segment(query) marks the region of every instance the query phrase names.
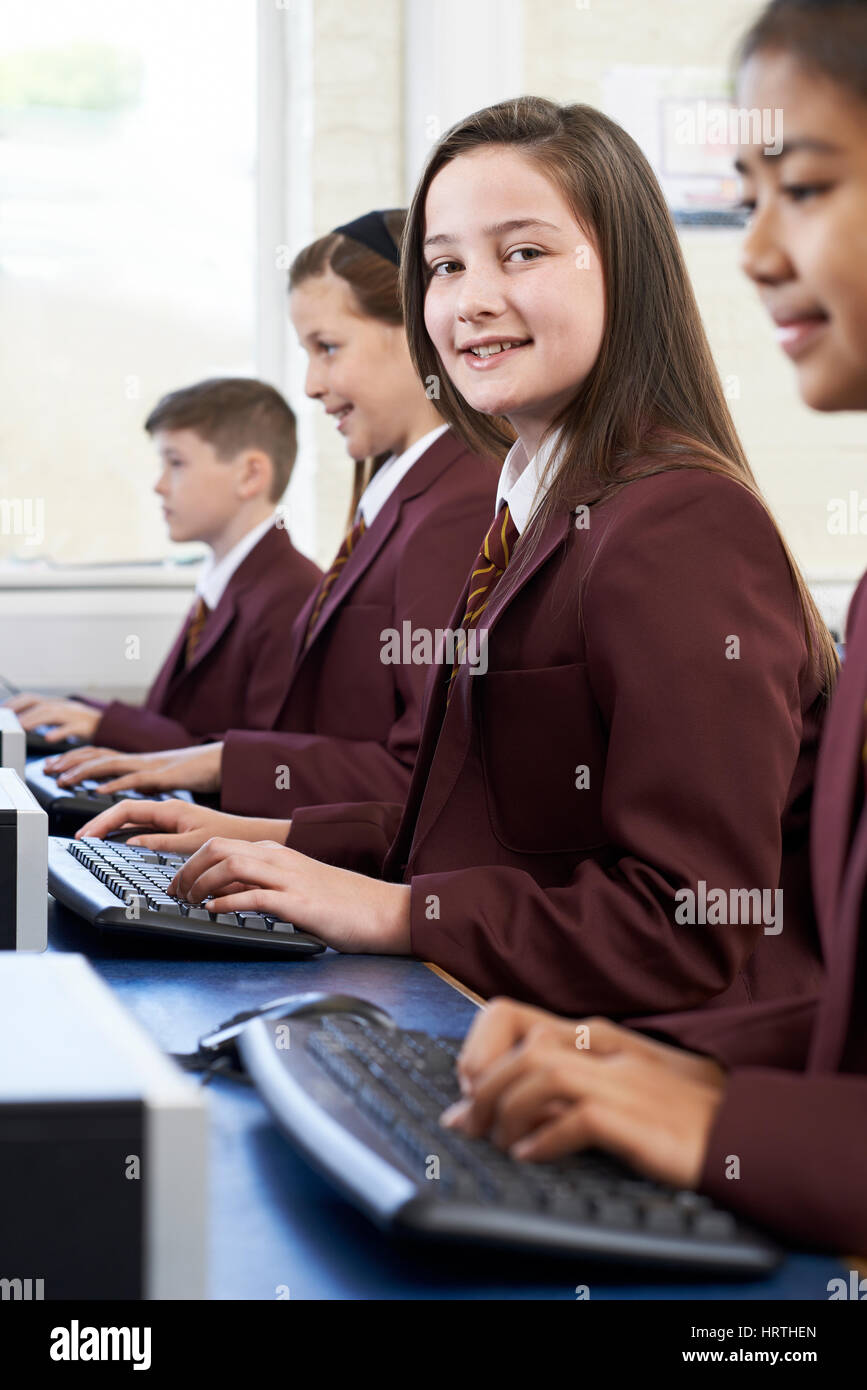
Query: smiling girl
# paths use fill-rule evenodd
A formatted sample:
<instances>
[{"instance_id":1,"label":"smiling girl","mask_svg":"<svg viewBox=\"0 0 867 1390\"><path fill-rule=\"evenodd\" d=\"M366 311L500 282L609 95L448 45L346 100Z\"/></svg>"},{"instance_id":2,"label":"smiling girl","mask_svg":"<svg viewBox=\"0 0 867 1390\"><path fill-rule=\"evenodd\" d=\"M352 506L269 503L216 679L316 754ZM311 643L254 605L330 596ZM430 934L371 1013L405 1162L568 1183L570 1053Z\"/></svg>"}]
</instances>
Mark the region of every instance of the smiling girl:
<instances>
[{"instance_id":1,"label":"smiling girl","mask_svg":"<svg viewBox=\"0 0 867 1390\"><path fill-rule=\"evenodd\" d=\"M305 390L335 422L355 469L348 532L333 564L284 638L290 656L271 673L271 720L229 730L222 742L134 757L92 748L75 750L48 763L63 785L94 777L109 789L168 786L220 793L226 811L288 817L298 804L374 796L397 799L405 796L418 745L426 670L421 664L383 661L383 634L395 630L436 630L446 623L490 517L498 472L492 459L476 456L444 421L435 399L413 370L404 329L398 275L404 209L368 213L301 250L290 269L290 316L308 360ZM215 813L211 823L225 834L274 834L272 825L242 822Z\"/></svg>"},{"instance_id":2,"label":"smiling girl","mask_svg":"<svg viewBox=\"0 0 867 1390\"><path fill-rule=\"evenodd\" d=\"M590 1049L576 1052L576 1024L509 1001L500 1001L477 1018L459 1062L466 1099L446 1119L474 1134L486 1134L524 1158L546 1159L589 1146L613 1151L646 1175L700 1190L798 1243L867 1251L867 1185L863 1179L867 1136L867 813L864 799L867 692L867 579L863 576L850 609L846 661L823 739L811 828L816 903L827 963L827 977L816 1009L801 997L761 1007L726 1009L656 1022L653 1030L701 1049L703 1055L680 1051L598 1018L587 1020ZM742 43L738 100L747 108L783 110L785 139L778 158L744 147L738 161L750 220L741 260L795 367L802 398L817 411L867 410L867 5L851 1L775 0ZM740 1165L733 1182L732 1155Z\"/></svg>"},{"instance_id":3,"label":"smiling girl","mask_svg":"<svg viewBox=\"0 0 867 1390\"><path fill-rule=\"evenodd\" d=\"M303 807L294 814L287 846L212 839L182 868L175 888L222 911L252 907L288 916L342 950L413 953L444 967L485 995L504 990L549 1007L604 1010L618 1016L764 999L814 988L821 971L806 882L805 829L818 724L834 672L833 647L753 479L730 420L664 200L640 149L614 122L590 108L524 98L478 112L452 129L434 150L409 211L403 249L404 300L410 346L419 377L442 379L441 411L473 448L504 458L495 516L452 623L484 630L488 670L475 674L461 661L433 670L417 762L405 807L375 803ZM735 910L684 918L679 906L705 889L734 904L783 889L786 922ZM140 803L93 822L95 834L146 810ZM191 812L158 811L160 826Z\"/></svg>"}]
</instances>

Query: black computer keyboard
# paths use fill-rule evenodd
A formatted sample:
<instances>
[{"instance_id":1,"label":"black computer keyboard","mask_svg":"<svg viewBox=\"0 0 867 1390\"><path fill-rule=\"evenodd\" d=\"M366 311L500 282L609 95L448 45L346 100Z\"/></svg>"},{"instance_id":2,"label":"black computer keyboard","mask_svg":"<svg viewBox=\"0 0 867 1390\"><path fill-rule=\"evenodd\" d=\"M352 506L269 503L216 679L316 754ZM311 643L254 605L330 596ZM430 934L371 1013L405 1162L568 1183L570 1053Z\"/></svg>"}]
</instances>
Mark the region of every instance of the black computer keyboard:
<instances>
[{"instance_id":1,"label":"black computer keyboard","mask_svg":"<svg viewBox=\"0 0 867 1390\"><path fill-rule=\"evenodd\" d=\"M65 739L57 741L49 741L46 736L53 726L42 725L26 732L26 746L28 756L58 755L81 745L81 740L75 737Z\"/></svg>"},{"instance_id":2,"label":"black computer keyboard","mask_svg":"<svg viewBox=\"0 0 867 1390\"><path fill-rule=\"evenodd\" d=\"M312 956L326 949L320 940L270 915L251 912L215 914L202 907L194 907L168 894L166 890L185 857L87 837L79 841L50 836L48 859L48 891L60 902L98 927L193 938L214 943L263 949L287 956Z\"/></svg>"},{"instance_id":3,"label":"black computer keyboard","mask_svg":"<svg viewBox=\"0 0 867 1390\"><path fill-rule=\"evenodd\" d=\"M757 1275L774 1269L782 1257L778 1247L703 1196L645 1180L598 1150L544 1165L514 1160L487 1141L468 1138L437 1123L444 1108L461 1097L454 1069L461 1041L396 1027L387 1015L359 999L359 1010L290 1018L291 1046L287 1044L285 1018L258 1018L245 1026L236 1042L244 1064L288 1139L379 1226L398 1232L710 1274Z\"/></svg>"},{"instance_id":4,"label":"black computer keyboard","mask_svg":"<svg viewBox=\"0 0 867 1390\"><path fill-rule=\"evenodd\" d=\"M51 833L63 833L75 830L102 811L125 799L162 800L178 798L192 803L193 796L187 789L145 794L138 791L102 792L97 781L86 780L68 787L60 787L55 777L45 771L45 758L26 762L25 780L33 794L49 815L49 829Z\"/></svg>"}]
</instances>

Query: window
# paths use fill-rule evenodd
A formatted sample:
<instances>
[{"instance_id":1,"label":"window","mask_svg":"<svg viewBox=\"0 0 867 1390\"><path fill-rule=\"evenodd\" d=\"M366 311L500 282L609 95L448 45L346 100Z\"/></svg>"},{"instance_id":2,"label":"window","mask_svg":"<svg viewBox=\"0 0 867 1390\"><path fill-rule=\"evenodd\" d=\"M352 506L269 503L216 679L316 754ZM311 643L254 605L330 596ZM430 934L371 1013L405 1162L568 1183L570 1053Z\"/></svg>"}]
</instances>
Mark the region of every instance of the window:
<instances>
[{"instance_id":1,"label":"window","mask_svg":"<svg viewBox=\"0 0 867 1390\"><path fill-rule=\"evenodd\" d=\"M0 364L4 511L0 550L20 562L43 555L64 563L155 558L172 553L153 491L157 464L141 422L162 393L206 376L255 371L256 6L245 0L153 0L145 5L118 5L115 0L5 0L0 51L0 182L4 191L0 232L0 314L4 327Z\"/></svg>"}]
</instances>

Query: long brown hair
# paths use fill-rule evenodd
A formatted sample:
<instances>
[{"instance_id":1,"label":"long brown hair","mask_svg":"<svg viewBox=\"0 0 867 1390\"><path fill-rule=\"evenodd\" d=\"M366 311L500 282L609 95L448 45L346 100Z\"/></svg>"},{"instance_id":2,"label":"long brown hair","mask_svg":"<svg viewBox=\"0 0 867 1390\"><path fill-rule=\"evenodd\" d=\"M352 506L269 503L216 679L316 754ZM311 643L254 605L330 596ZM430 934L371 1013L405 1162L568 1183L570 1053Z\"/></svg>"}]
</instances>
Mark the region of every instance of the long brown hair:
<instances>
[{"instance_id":1,"label":"long brown hair","mask_svg":"<svg viewBox=\"0 0 867 1390\"><path fill-rule=\"evenodd\" d=\"M325 274L329 270L346 281L353 293L359 313L392 326L404 324L398 267L360 242L339 232L332 232L312 242L294 258L288 273L288 287L290 292L311 278ZM356 461L349 518L351 524L366 485L388 456L384 454ZM400 244L406 218L406 209L392 209L383 214L386 226L396 245Z\"/></svg>"},{"instance_id":2,"label":"long brown hair","mask_svg":"<svg viewBox=\"0 0 867 1390\"><path fill-rule=\"evenodd\" d=\"M524 544L529 554L552 515L602 501L633 480L677 468L704 468L739 482L770 512L748 463L729 412L699 314L672 219L652 169L637 144L619 125L592 107L576 104L563 106L542 98L522 97L482 109L454 125L434 147L410 204L402 247L401 282L409 348L421 380L439 377L441 414L476 452L502 458L515 439L507 420L474 411L454 388L426 331L423 309L429 278L423 255L426 197L434 177L450 161L481 146L510 146L539 166L564 197L577 221L595 238L605 282L605 323L599 355L587 378L545 433L547 437L563 428L562 443L546 481L549 485ZM831 637L795 561L775 523L792 575L802 613L809 656L824 694L829 694L839 666Z\"/></svg>"}]
</instances>

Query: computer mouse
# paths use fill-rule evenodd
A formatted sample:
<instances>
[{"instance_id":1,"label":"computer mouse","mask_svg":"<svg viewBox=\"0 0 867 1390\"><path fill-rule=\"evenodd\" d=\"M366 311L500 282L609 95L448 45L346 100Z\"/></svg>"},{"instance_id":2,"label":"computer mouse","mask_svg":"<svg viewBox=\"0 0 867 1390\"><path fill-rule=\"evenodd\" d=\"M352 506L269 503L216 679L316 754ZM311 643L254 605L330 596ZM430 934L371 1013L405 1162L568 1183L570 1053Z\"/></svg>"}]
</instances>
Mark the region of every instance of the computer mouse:
<instances>
[{"instance_id":1,"label":"computer mouse","mask_svg":"<svg viewBox=\"0 0 867 1390\"><path fill-rule=\"evenodd\" d=\"M186 1071L206 1072L206 1080L218 1072L237 1081L250 1081L238 1052L237 1041L247 1025L253 1018L321 1018L328 1014L352 1014L368 1023L377 1023L382 1027L392 1029L398 1027L393 1018L368 999L359 999L353 994L290 994L284 999L273 999L255 1009L245 1009L199 1039L199 1045L194 1053L171 1052L170 1056Z\"/></svg>"},{"instance_id":2,"label":"computer mouse","mask_svg":"<svg viewBox=\"0 0 867 1390\"><path fill-rule=\"evenodd\" d=\"M310 992L270 1001L254 1009L242 1011L220 1025L218 1029L200 1039L200 1048L204 1050L218 1050L237 1036L248 1022L255 1018L308 1018L336 1013L352 1014L363 1020L393 1029L397 1027L388 1013L369 1001L355 996Z\"/></svg>"}]
</instances>

